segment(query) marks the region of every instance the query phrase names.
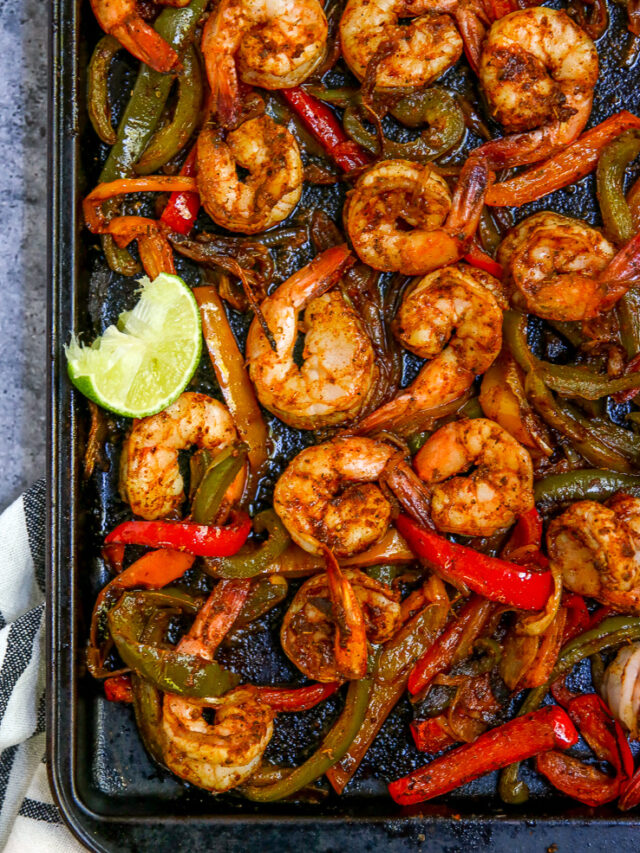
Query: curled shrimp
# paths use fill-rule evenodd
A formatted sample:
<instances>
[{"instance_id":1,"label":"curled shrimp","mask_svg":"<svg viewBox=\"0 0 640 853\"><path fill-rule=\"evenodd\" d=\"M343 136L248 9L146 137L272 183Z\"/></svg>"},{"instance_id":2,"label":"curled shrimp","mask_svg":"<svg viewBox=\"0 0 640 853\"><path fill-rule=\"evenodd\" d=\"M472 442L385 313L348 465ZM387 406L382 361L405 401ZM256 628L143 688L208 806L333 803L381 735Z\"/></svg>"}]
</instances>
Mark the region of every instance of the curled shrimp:
<instances>
[{"instance_id":1,"label":"curled shrimp","mask_svg":"<svg viewBox=\"0 0 640 853\"><path fill-rule=\"evenodd\" d=\"M421 275L460 260L475 233L489 179L486 161L470 158L462 171L453 200L445 180L434 167L404 160L386 160L375 165L360 177L345 206L345 225L356 253L369 266L382 271L397 271L407 275Z\"/></svg>"},{"instance_id":2,"label":"curled shrimp","mask_svg":"<svg viewBox=\"0 0 640 853\"><path fill-rule=\"evenodd\" d=\"M377 484L389 460L397 453L396 449L380 441L361 437L340 437L326 443L306 448L291 461L277 482L274 492L274 508L296 543L309 553L323 553L323 545L329 547L337 557L347 557L364 551L383 537L387 531L391 516L391 505Z\"/></svg>"},{"instance_id":3,"label":"curled shrimp","mask_svg":"<svg viewBox=\"0 0 640 853\"><path fill-rule=\"evenodd\" d=\"M515 305L546 319L562 321L575 321L589 319L611 308L640 277L640 238L635 237L616 254L614 246L596 229L581 221L546 211L538 213L526 219L509 232L498 250L498 260L504 267L512 292L511 299Z\"/></svg>"},{"instance_id":4,"label":"curled shrimp","mask_svg":"<svg viewBox=\"0 0 640 853\"><path fill-rule=\"evenodd\" d=\"M480 79L491 115L511 134L483 145L480 150L488 159L492 167L515 166L542 160L573 142L582 131L590 115L594 89L598 76L598 59L594 43L571 19L565 12L543 7L516 10L494 22L484 43L480 64Z\"/></svg>"},{"instance_id":5,"label":"curled shrimp","mask_svg":"<svg viewBox=\"0 0 640 853\"><path fill-rule=\"evenodd\" d=\"M512 525L518 516L530 510L534 506L532 461L527 451L505 430L494 422L484 418L451 422L438 430L427 440L414 459L414 467L420 478L432 487L431 512L434 523L439 530L473 536L489 536ZM473 469L472 473L464 477L458 475Z\"/></svg>"},{"instance_id":6,"label":"curled shrimp","mask_svg":"<svg viewBox=\"0 0 640 853\"><path fill-rule=\"evenodd\" d=\"M588 500L576 502L550 523L546 539L551 565L560 568L564 585L570 590L593 598L619 611L640 613L640 499L619 492L603 504Z\"/></svg>"},{"instance_id":7,"label":"curled shrimp","mask_svg":"<svg viewBox=\"0 0 640 853\"><path fill-rule=\"evenodd\" d=\"M392 42L393 51L380 60L376 70L376 88L417 88L427 85L439 77L461 57L463 44L452 17L439 12L449 11L447 2L407 3L402 0L348 0L340 21L340 37L343 56L351 71L361 80L365 78L368 66L384 43ZM409 23L400 24L400 19L416 15Z\"/></svg>"},{"instance_id":8,"label":"curled shrimp","mask_svg":"<svg viewBox=\"0 0 640 853\"><path fill-rule=\"evenodd\" d=\"M423 367L414 381L395 398L365 418L359 425L359 431L366 432L387 428L402 432L403 422L457 399L473 384L475 377L488 369L500 352L502 340L502 308L506 306L500 282L485 272L463 264L434 271L417 282L406 293L394 323L394 332L404 346L423 358L430 359Z\"/></svg>"},{"instance_id":9,"label":"curled shrimp","mask_svg":"<svg viewBox=\"0 0 640 853\"><path fill-rule=\"evenodd\" d=\"M235 130L226 134L219 129L207 126L199 134L197 146L197 182L203 205L210 217L219 225L229 230L249 234L260 232L283 220L293 211L301 196L303 179L302 163L297 142L288 130L266 115L245 121ZM238 176L236 166L247 168L249 175L242 181Z\"/></svg>"},{"instance_id":10,"label":"curled shrimp","mask_svg":"<svg viewBox=\"0 0 640 853\"><path fill-rule=\"evenodd\" d=\"M123 47L138 59L158 72L168 72L179 66L179 57L175 50L167 43L151 25L145 22L138 12L136 0L91 0L91 6L96 19L103 30L117 39ZM165 5L178 6L185 6L190 0L164 0Z\"/></svg>"},{"instance_id":11,"label":"curled shrimp","mask_svg":"<svg viewBox=\"0 0 640 853\"><path fill-rule=\"evenodd\" d=\"M328 577L325 572L312 577L301 586L294 597L285 615L280 634L283 650L296 667L308 677L321 682L331 682L345 676L336 659L336 645L338 629ZM363 615L366 640L372 643L385 643L399 627L401 611L398 594L386 585L372 579L359 570L343 570L343 580L350 585ZM366 644L365 640L365 663L366 659Z\"/></svg>"},{"instance_id":12,"label":"curled shrimp","mask_svg":"<svg viewBox=\"0 0 640 853\"><path fill-rule=\"evenodd\" d=\"M226 791L242 783L256 770L272 735L275 714L269 706L261 702L257 688L247 686L231 690L219 699L196 700L172 694L164 695L162 725L164 760L168 768L181 778L215 793ZM225 580L217 585L200 611L190 630L177 646L177 651L212 661L217 647L237 617L246 599L250 584L248 580ZM205 708L215 708L215 721L212 725L202 716Z\"/></svg>"},{"instance_id":13,"label":"curled shrimp","mask_svg":"<svg viewBox=\"0 0 640 853\"><path fill-rule=\"evenodd\" d=\"M257 318L253 321L248 335L246 353L251 377L261 404L289 425L302 429L311 429L343 422L356 416L365 403L378 375L373 347L359 316L339 289L325 292L334 285L350 261L351 256L345 245L327 250L290 278L262 303L261 311L273 335L277 349L272 349ZM305 307L304 323L305 341L302 366L298 367L293 357L299 330L299 315Z\"/></svg>"},{"instance_id":14,"label":"curled shrimp","mask_svg":"<svg viewBox=\"0 0 640 853\"><path fill-rule=\"evenodd\" d=\"M223 126L232 126L237 114L239 101L238 76L246 83L272 90L294 87L304 81L324 59L328 32L328 24L321 3L316 0L221 0L216 10L209 18L203 30L202 47L212 98L212 106Z\"/></svg>"},{"instance_id":15,"label":"curled shrimp","mask_svg":"<svg viewBox=\"0 0 640 853\"><path fill-rule=\"evenodd\" d=\"M221 403L201 393L185 392L171 405L160 413L135 421L122 449L120 464L120 495L129 503L134 514L148 520L162 518L175 514L184 499L183 482L178 463L178 452L194 445L201 449L218 450L237 442L237 433L230 413ZM241 497L246 472L240 471L225 497L231 504Z\"/></svg>"}]
</instances>

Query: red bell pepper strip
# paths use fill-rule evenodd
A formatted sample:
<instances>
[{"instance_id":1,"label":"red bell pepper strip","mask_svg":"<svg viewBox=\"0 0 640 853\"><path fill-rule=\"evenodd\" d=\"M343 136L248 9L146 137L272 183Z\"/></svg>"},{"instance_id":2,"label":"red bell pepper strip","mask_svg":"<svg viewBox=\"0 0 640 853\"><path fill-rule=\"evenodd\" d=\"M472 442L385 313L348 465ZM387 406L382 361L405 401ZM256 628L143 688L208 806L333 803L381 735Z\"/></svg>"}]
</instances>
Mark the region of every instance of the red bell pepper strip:
<instances>
[{"instance_id":1,"label":"red bell pepper strip","mask_svg":"<svg viewBox=\"0 0 640 853\"><path fill-rule=\"evenodd\" d=\"M106 679L103 684L105 696L108 701L131 703L133 700L133 696L131 680L129 674L124 674L119 676L114 676Z\"/></svg>"},{"instance_id":2,"label":"red bell pepper strip","mask_svg":"<svg viewBox=\"0 0 640 853\"><path fill-rule=\"evenodd\" d=\"M567 608L567 616L563 638L563 645L579 635L585 632L590 619L590 615L583 597L575 593L565 593L562 602L563 606Z\"/></svg>"},{"instance_id":3,"label":"red bell pepper strip","mask_svg":"<svg viewBox=\"0 0 640 853\"><path fill-rule=\"evenodd\" d=\"M251 518L244 512L233 513L231 524L221 527L184 522L154 521L129 521L118 525L105 539L105 544L116 543L144 545L157 548L168 548L187 552L196 556L217 557L234 555L245 542L252 528Z\"/></svg>"},{"instance_id":4,"label":"red bell pepper strip","mask_svg":"<svg viewBox=\"0 0 640 853\"><path fill-rule=\"evenodd\" d=\"M195 192L183 192L173 191L161 216L161 221L174 231L187 236L195 224L200 208L200 195ZM196 171L196 153L197 145L194 145L185 160L179 174L185 177L195 177Z\"/></svg>"},{"instance_id":5,"label":"red bell pepper strip","mask_svg":"<svg viewBox=\"0 0 640 853\"><path fill-rule=\"evenodd\" d=\"M640 803L640 767L635 773L624 787L623 792L618 804L619 808L624 811L632 808Z\"/></svg>"},{"instance_id":6,"label":"red bell pepper strip","mask_svg":"<svg viewBox=\"0 0 640 853\"><path fill-rule=\"evenodd\" d=\"M437 675L447 670L452 664L464 634L472 628L473 636L471 642L479 637L490 614L492 606L487 600L474 595L461 609L455 618L448 625L435 643L431 645L419 659L411 671L408 680L408 689L411 694L417 694L427 687Z\"/></svg>"},{"instance_id":7,"label":"red bell pepper strip","mask_svg":"<svg viewBox=\"0 0 640 853\"><path fill-rule=\"evenodd\" d=\"M575 695L568 691L563 682L554 684L552 690L554 697L564 704L568 714L599 760L609 762L615 770L615 776L610 776L578 759L553 751L537 757L537 769L558 789L582 803L594 807L612 801L618 796L633 773L633 757L625 736L619 723L613 719L602 699L595 694Z\"/></svg>"},{"instance_id":8,"label":"red bell pepper strip","mask_svg":"<svg viewBox=\"0 0 640 853\"><path fill-rule=\"evenodd\" d=\"M501 265L485 252L474 242L469 251L464 257L465 261L472 266L485 271L497 278L501 280L503 275L503 269Z\"/></svg>"},{"instance_id":9,"label":"red bell pepper strip","mask_svg":"<svg viewBox=\"0 0 640 853\"><path fill-rule=\"evenodd\" d=\"M400 515L396 521L397 528L417 556L426 561L446 580L465 584L471 589L488 599L526 610L542 610L553 590L552 574L548 571L533 572L515 564L479 553L469 548L452 542L421 527L406 515Z\"/></svg>"},{"instance_id":10,"label":"red bell pepper strip","mask_svg":"<svg viewBox=\"0 0 640 853\"><path fill-rule=\"evenodd\" d=\"M271 706L274 711L281 712L296 712L309 710L335 693L342 683L337 682L319 683L299 688L283 688L263 686L257 688L260 700L264 703Z\"/></svg>"},{"instance_id":11,"label":"red bell pepper strip","mask_svg":"<svg viewBox=\"0 0 640 853\"><path fill-rule=\"evenodd\" d=\"M621 111L584 133L575 141L559 153L544 161L535 165L513 178L490 186L487 191L485 203L491 206L519 206L538 199L556 190L580 180L595 169L601 152L605 146L627 129L640 127L640 118L627 111Z\"/></svg>"},{"instance_id":12,"label":"red bell pepper strip","mask_svg":"<svg viewBox=\"0 0 640 853\"><path fill-rule=\"evenodd\" d=\"M505 555L514 550L525 547L532 546L540 548L542 539L543 525L542 519L536 507L534 505L528 512L518 517L517 521L508 543L503 552Z\"/></svg>"},{"instance_id":13,"label":"red bell pepper strip","mask_svg":"<svg viewBox=\"0 0 640 853\"><path fill-rule=\"evenodd\" d=\"M456 741L442 725L443 715L419 721L411 721L410 728L417 749L424 752L434 753L453 745Z\"/></svg>"},{"instance_id":14,"label":"red bell pepper strip","mask_svg":"<svg viewBox=\"0 0 640 853\"><path fill-rule=\"evenodd\" d=\"M541 709L514 719L481 735L472 743L463 745L434 760L425 766L388 785L390 794L396 803L403 805L416 804L444 794L480 776L503 767L515 761L520 761L558 747L564 750L578 741L578 733L565 711L557 706L547 706Z\"/></svg>"},{"instance_id":15,"label":"red bell pepper strip","mask_svg":"<svg viewBox=\"0 0 640 853\"><path fill-rule=\"evenodd\" d=\"M372 161L367 152L347 136L335 115L328 106L299 87L281 90L281 94L300 117L310 132L321 144L333 160L346 172L368 165Z\"/></svg>"}]
</instances>

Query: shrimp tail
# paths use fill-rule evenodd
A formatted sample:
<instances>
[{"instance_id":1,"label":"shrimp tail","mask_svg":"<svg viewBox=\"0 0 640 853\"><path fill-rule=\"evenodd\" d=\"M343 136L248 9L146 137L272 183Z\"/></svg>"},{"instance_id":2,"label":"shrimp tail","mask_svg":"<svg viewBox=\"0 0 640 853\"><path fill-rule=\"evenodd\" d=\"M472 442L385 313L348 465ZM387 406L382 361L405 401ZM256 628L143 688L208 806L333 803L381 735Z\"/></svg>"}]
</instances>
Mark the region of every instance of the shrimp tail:
<instances>
[{"instance_id":1,"label":"shrimp tail","mask_svg":"<svg viewBox=\"0 0 640 853\"><path fill-rule=\"evenodd\" d=\"M367 642L364 618L361 607L351 584L344 575L332 551L323 544L322 548L325 557L328 585L333 608L333 613L336 624L335 645L334 649L337 667L340 673L346 678L353 680L362 679L367 673Z\"/></svg>"},{"instance_id":2,"label":"shrimp tail","mask_svg":"<svg viewBox=\"0 0 640 853\"><path fill-rule=\"evenodd\" d=\"M628 291L631 286L640 280L640 231L620 249L600 276L599 283L606 288L606 295L599 307L600 312L607 311Z\"/></svg>"},{"instance_id":3,"label":"shrimp tail","mask_svg":"<svg viewBox=\"0 0 640 853\"><path fill-rule=\"evenodd\" d=\"M474 73L478 74L479 70L482 51L482 46L491 18L485 10L485 5L481 0L477 2L463 3L457 6L454 15L463 43L465 55Z\"/></svg>"},{"instance_id":4,"label":"shrimp tail","mask_svg":"<svg viewBox=\"0 0 640 853\"><path fill-rule=\"evenodd\" d=\"M399 501L406 512L425 528L435 531L435 526L431 518L430 510L431 490L418 476L404 459L400 457L394 457L389 461L381 478L388 486Z\"/></svg>"},{"instance_id":5,"label":"shrimp tail","mask_svg":"<svg viewBox=\"0 0 640 853\"><path fill-rule=\"evenodd\" d=\"M333 287L340 279L344 273L355 261L349 249L345 243L332 247L319 254L306 266L293 275L289 280L290 287L296 293L295 302L302 307L312 299L321 296Z\"/></svg>"},{"instance_id":6,"label":"shrimp tail","mask_svg":"<svg viewBox=\"0 0 640 853\"><path fill-rule=\"evenodd\" d=\"M488 188L493 183L495 176L490 170L489 164L487 159L474 153L464 164L452 201L452 205L445 226L447 232L460 240L463 250L467 248L476 233Z\"/></svg>"},{"instance_id":7,"label":"shrimp tail","mask_svg":"<svg viewBox=\"0 0 640 853\"><path fill-rule=\"evenodd\" d=\"M110 34L114 36L126 50L138 59L156 71L162 73L179 70L180 62L178 54L157 32L142 19L137 17L122 22L110 29Z\"/></svg>"},{"instance_id":8,"label":"shrimp tail","mask_svg":"<svg viewBox=\"0 0 640 853\"><path fill-rule=\"evenodd\" d=\"M211 660L217 648L233 625L245 602L251 587L251 582L247 579L230 579L219 581L203 606L198 613L190 632L181 642L180 651L190 654L198 654L207 660Z\"/></svg>"},{"instance_id":9,"label":"shrimp tail","mask_svg":"<svg viewBox=\"0 0 640 853\"><path fill-rule=\"evenodd\" d=\"M206 69L210 90L209 111L211 115L215 115L220 126L228 130L237 126L240 109L240 93L236 66L234 57L220 52L210 51L206 58Z\"/></svg>"}]
</instances>

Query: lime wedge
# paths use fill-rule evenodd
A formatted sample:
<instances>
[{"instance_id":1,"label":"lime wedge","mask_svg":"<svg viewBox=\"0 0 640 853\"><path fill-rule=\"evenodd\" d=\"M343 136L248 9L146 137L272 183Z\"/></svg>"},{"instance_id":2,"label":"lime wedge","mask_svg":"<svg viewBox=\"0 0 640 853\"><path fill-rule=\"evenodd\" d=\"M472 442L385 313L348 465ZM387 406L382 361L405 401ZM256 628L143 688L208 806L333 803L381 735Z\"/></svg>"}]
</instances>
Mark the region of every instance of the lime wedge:
<instances>
[{"instance_id":1,"label":"lime wedge","mask_svg":"<svg viewBox=\"0 0 640 853\"><path fill-rule=\"evenodd\" d=\"M75 387L91 400L108 410L127 417L141 417L157 413L176 400L191 379L200 359L202 342L201 320L198 306L190 289L178 276L161 273L153 282L146 277L141 279L140 299L133 310L121 313L116 326L112 325L90 347L79 343L74 336L66 350L69 376Z\"/></svg>"}]
</instances>

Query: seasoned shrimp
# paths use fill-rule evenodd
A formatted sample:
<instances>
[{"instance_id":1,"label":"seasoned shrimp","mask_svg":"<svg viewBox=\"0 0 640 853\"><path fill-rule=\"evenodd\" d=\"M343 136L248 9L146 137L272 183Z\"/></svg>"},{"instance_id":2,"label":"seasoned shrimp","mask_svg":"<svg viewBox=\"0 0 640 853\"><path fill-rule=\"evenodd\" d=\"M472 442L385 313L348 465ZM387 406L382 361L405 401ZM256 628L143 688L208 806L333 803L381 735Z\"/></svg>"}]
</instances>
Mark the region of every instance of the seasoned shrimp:
<instances>
[{"instance_id":1,"label":"seasoned shrimp","mask_svg":"<svg viewBox=\"0 0 640 853\"><path fill-rule=\"evenodd\" d=\"M470 158L462 171L453 200L444 179L433 166L402 160L386 160L375 165L361 176L347 200L344 215L346 229L358 256L372 268L383 271L397 271L407 275L420 275L460 260L476 230L489 178L485 161Z\"/></svg>"},{"instance_id":2,"label":"seasoned shrimp","mask_svg":"<svg viewBox=\"0 0 640 853\"><path fill-rule=\"evenodd\" d=\"M452 18L447 14L438 14L456 6L455 0L437 2L407 3L402 0L348 0L340 22L340 34L343 56L353 73L361 80L365 78L367 67L383 43L393 42L393 52L379 61L375 81L377 88L416 88L425 86L439 77L461 57L463 43ZM407 24L400 25L400 19L419 14Z\"/></svg>"},{"instance_id":3,"label":"seasoned shrimp","mask_svg":"<svg viewBox=\"0 0 640 853\"><path fill-rule=\"evenodd\" d=\"M511 135L487 143L479 149L488 157L491 167L513 166L536 162L545 158L568 145L577 138L590 116L594 87L598 77L598 59L594 43L571 19L565 12L543 7L517 10L494 22L484 43L480 64L480 79L491 114Z\"/></svg>"},{"instance_id":4,"label":"seasoned shrimp","mask_svg":"<svg viewBox=\"0 0 640 853\"><path fill-rule=\"evenodd\" d=\"M197 181L204 209L217 224L230 230L250 234L265 230L287 217L297 205L302 192L303 172L299 148L292 134L266 114L245 122L235 130L227 134L212 127L206 127L200 132L197 145ZM250 172L244 180L239 179L236 166L244 167Z\"/></svg>"},{"instance_id":5,"label":"seasoned shrimp","mask_svg":"<svg viewBox=\"0 0 640 853\"><path fill-rule=\"evenodd\" d=\"M550 523L547 535L547 545L551 564L561 569L564 585L570 590L593 598L620 611L640 614L640 499L620 493L603 504L588 500L575 503Z\"/></svg>"},{"instance_id":6,"label":"seasoned shrimp","mask_svg":"<svg viewBox=\"0 0 640 853\"><path fill-rule=\"evenodd\" d=\"M186 391L167 409L157 414L135 421L130 433L123 446L120 464L120 492L123 499L129 503L134 514L148 520L166 517L175 513L184 500L183 482L178 463L179 451L194 445L202 449L216 450L229 446L238 439L232 418L225 406L204 394ZM240 499L246 473L241 470L226 496L230 503Z\"/></svg>"},{"instance_id":7,"label":"seasoned shrimp","mask_svg":"<svg viewBox=\"0 0 640 853\"><path fill-rule=\"evenodd\" d=\"M337 667L335 651L336 621L334 617L327 573L312 576L298 590L285 615L280 633L282 646L288 658L309 678L323 682L335 681L345 675ZM399 626L401 610L399 602L399 595L384 584L370 578L360 570L343 570L344 577L350 583L364 616L366 637L370 643L384 643L393 635Z\"/></svg>"},{"instance_id":8,"label":"seasoned shrimp","mask_svg":"<svg viewBox=\"0 0 640 853\"><path fill-rule=\"evenodd\" d=\"M432 487L431 512L434 523L439 530L473 536L489 536L512 525L518 516L530 510L534 506L532 461L528 453L506 430L488 419L478 418L452 422L437 430L427 441L414 458L414 468L421 478ZM467 477L456 476L472 468L473 472Z\"/></svg>"},{"instance_id":9,"label":"seasoned shrimp","mask_svg":"<svg viewBox=\"0 0 640 853\"><path fill-rule=\"evenodd\" d=\"M273 732L274 711L261 702L256 688L248 686L230 691L219 699L195 700L167 693L164 698L162 719L163 755L166 766L183 779L215 793L226 791L240 784L250 776L259 764ZM178 644L177 651L185 654L196 655L206 661L212 661L217 647L235 620L246 600L250 585L248 580L226 580L219 582L198 614L190 630ZM203 715L204 708L216 708L214 724L206 722Z\"/></svg>"},{"instance_id":10,"label":"seasoned shrimp","mask_svg":"<svg viewBox=\"0 0 640 853\"><path fill-rule=\"evenodd\" d=\"M123 47L138 59L158 72L167 72L179 66L179 57L175 50L167 43L151 25L145 22L138 12L136 0L91 0L91 7L100 26L104 31L117 39ZM185 6L190 0L164 0L164 5Z\"/></svg>"},{"instance_id":11,"label":"seasoned shrimp","mask_svg":"<svg viewBox=\"0 0 640 853\"><path fill-rule=\"evenodd\" d=\"M419 356L429 359L413 382L395 398L364 419L358 430L368 432L386 427L401 431L404 420L457 399L471 386L476 376L487 370L500 352L502 339L502 308L506 306L500 282L484 271L462 264L432 272L419 281L406 293L394 323L394 332L404 346Z\"/></svg>"},{"instance_id":12,"label":"seasoned shrimp","mask_svg":"<svg viewBox=\"0 0 640 853\"><path fill-rule=\"evenodd\" d=\"M169 694L164 698L163 731L166 743L164 755L166 766L179 777L214 793L224 792L244 782L257 768L273 733L274 712L270 706L261 702L257 688L246 686L229 692L219 700L211 700L202 704ZM216 708L215 722L211 725L203 717L204 707Z\"/></svg>"},{"instance_id":13,"label":"seasoned shrimp","mask_svg":"<svg viewBox=\"0 0 640 853\"><path fill-rule=\"evenodd\" d=\"M611 308L640 277L640 239L634 238L616 254L614 246L596 229L579 220L544 211L533 215L520 223L508 233L498 250L498 260L504 267L512 292L511 298L514 305L546 319L561 321L575 321L589 319Z\"/></svg>"},{"instance_id":14,"label":"seasoned shrimp","mask_svg":"<svg viewBox=\"0 0 640 853\"><path fill-rule=\"evenodd\" d=\"M274 507L295 542L310 553L322 553L322 544L326 545L339 557L347 557L362 552L381 539L387 531L391 515L391 506L376 482L397 450L382 442L360 437L340 437L332 441L305 449L291 461L277 482L274 492Z\"/></svg>"},{"instance_id":15,"label":"seasoned shrimp","mask_svg":"<svg viewBox=\"0 0 640 853\"><path fill-rule=\"evenodd\" d=\"M260 403L290 425L302 429L311 429L343 422L356 416L364 405L378 375L373 347L360 318L339 289L326 293L334 284L352 257L345 245L326 251L292 276L261 304L262 314L274 336L277 352L272 349L257 319L253 321L248 335L246 354L251 375ZM299 314L305 307L304 328L306 333L302 367L297 365L293 357L299 329Z\"/></svg>"},{"instance_id":16,"label":"seasoned shrimp","mask_svg":"<svg viewBox=\"0 0 640 853\"><path fill-rule=\"evenodd\" d=\"M324 59L328 30L327 22L320 0L222 0L209 18L203 30L202 47L212 98L212 106L223 126L232 126L239 102L238 77L246 83L271 90L284 89L296 86L305 80Z\"/></svg>"}]
</instances>

